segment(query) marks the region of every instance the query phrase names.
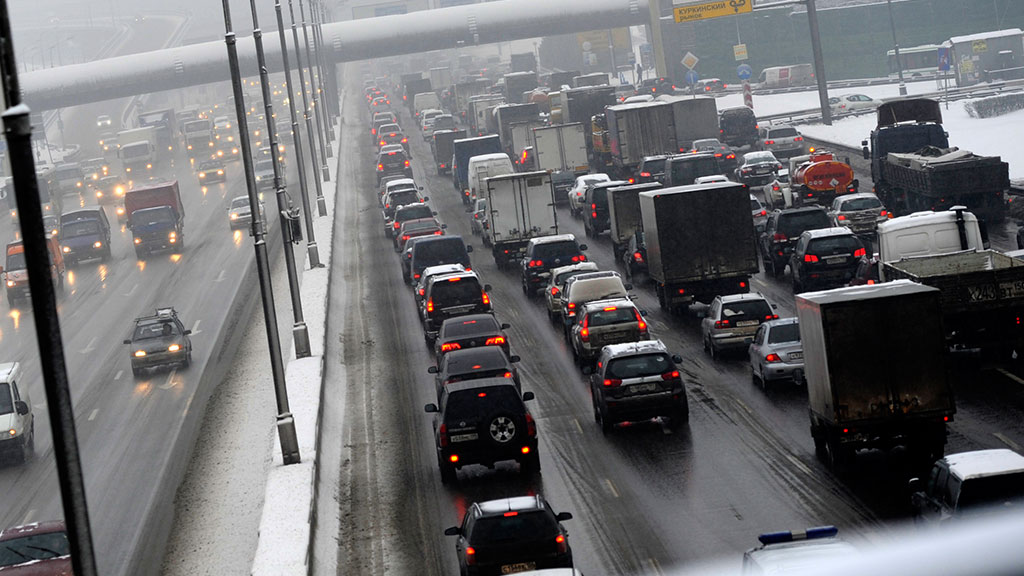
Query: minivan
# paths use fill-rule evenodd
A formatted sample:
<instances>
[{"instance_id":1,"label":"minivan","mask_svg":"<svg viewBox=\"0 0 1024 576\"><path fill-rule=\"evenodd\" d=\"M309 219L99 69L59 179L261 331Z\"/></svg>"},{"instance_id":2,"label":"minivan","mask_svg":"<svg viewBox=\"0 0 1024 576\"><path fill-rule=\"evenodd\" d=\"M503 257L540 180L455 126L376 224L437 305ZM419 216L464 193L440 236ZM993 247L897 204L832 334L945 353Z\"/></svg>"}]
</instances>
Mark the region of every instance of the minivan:
<instances>
[{"instance_id":1,"label":"minivan","mask_svg":"<svg viewBox=\"0 0 1024 576\"><path fill-rule=\"evenodd\" d=\"M475 201L478 197L478 193L482 193L486 188L485 179L492 177L514 173L514 169L511 161L506 153L495 153L471 157L468 164L467 174L470 185L470 199Z\"/></svg>"},{"instance_id":2,"label":"minivan","mask_svg":"<svg viewBox=\"0 0 1024 576\"><path fill-rule=\"evenodd\" d=\"M83 260L98 258L105 261L111 257L110 238L110 227L104 209L100 207L90 207L63 213L60 218L60 232L59 239L63 258L67 266L71 266Z\"/></svg>"}]
</instances>

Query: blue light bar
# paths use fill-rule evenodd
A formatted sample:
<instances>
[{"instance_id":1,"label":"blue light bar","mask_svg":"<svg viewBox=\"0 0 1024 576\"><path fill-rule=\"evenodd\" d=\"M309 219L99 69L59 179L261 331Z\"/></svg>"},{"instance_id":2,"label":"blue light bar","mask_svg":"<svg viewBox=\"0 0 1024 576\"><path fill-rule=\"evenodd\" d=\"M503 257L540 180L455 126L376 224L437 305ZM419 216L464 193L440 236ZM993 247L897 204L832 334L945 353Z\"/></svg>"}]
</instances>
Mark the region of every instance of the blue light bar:
<instances>
[{"instance_id":1,"label":"blue light bar","mask_svg":"<svg viewBox=\"0 0 1024 576\"><path fill-rule=\"evenodd\" d=\"M838 533L838 529L834 526L821 526L807 529L801 532L784 531L761 534L757 539L764 545L783 543L801 540L809 540L835 537Z\"/></svg>"}]
</instances>

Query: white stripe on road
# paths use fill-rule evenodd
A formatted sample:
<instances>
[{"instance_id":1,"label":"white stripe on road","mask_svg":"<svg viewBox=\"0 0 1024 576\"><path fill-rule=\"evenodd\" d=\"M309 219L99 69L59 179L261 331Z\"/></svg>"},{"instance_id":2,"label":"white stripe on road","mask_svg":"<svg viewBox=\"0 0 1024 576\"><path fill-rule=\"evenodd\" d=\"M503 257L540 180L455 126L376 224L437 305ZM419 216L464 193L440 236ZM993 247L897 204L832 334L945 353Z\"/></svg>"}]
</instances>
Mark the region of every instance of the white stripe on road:
<instances>
[{"instance_id":1,"label":"white stripe on road","mask_svg":"<svg viewBox=\"0 0 1024 576\"><path fill-rule=\"evenodd\" d=\"M1000 432L996 432L992 434L1009 447L1019 453L1024 451L1020 445Z\"/></svg>"},{"instance_id":2,"label":"white stripe on road","mask_svg":"<svg viewBox=\"0 0 1024 576\"><path fill-rule=\"evenodd\" d=\"M132 288L126 293L122 294L122 296L127 297L129 297L133 295L138 286L138 284L136 284L132 286Z\"/></svg>"},{"instance_id":3,"label":"white stripe on road","mask_svg":"<svg viewBox=\"0 0 1024 576\"><path fill-rule=\"evenodd\" d=\"M118 370L114 378L114 380L119 380L123 374L123 370Z\"/></svg>"},{"instance_id":4,"label":"white stripe on road","mask_svg":"<svg viewBox=\"0 0 1024 576\"><path fill-rule=\"evenodd\" d=\"M613 497L617 498L621 497L611 480L606 478L605 482L609 490Z\"/></svg>"},{"instance_id":5,"label":"white stripe on road","mask_svg":"<svg viewBox=\"0 0 1024 576\"><path fill-rule=\"evenodd\" d=\"M200 333L199 327L201 320L196 320L195 324L194 325L191 330L191 333L194 335Z\"/></svg>"},{"instance_id":6,"label":"white stripe on road","mask_svg":"<svg viewBox=\"0 0 1024 576\"><path fill-rule=\"evenodd\" d=\"M31 523L36 513L36 509L30 509L26 514L22 522L21 523L22 525Z\"/></svg>"},{"instance_id":7,"label":"white stripe on road","mask_svg":"<svg viewBox=\"0 0 1024 576\"><path fill-rule=\"evenodd\" d=\"M98 337L93 337L88 344L84 349L79 352L84 355L85 355L90 353L95 350L95 344Z\"/></svg>"},{"instance_id":8,"label":"white stripe on road","mask_svg":"<svg viewBox=\"0 0 1024 576\"><path fill-rule=\"evenodd\" d=\"M1015 382L1019 384L1024 385L1024 380L1012 373L1002 368L997 369L997 371Z\"/></svg>"},{"instance_id":9,"label":"white stripe on road","mask_svg":"<svg viewBox=\"0 0 1024 576\"><path fill-rule=\"evenodd\" d=\"M175 374L176 376L176 367L168 375L165 383L159 386L160 389L167 390L171 389L175 386L174 379Z\"/></svg>"},{"instance_id":10,"label":"white stripe on road","mask_svg":"<svg viewBox=\"0 0 1024 576\"><path fill-rule=\"evenodd\" d=\"M98 413L99 409L94 409L90 414L88 418L88 421L93 421L96 417Z\"/></svg>"}]
</instances>

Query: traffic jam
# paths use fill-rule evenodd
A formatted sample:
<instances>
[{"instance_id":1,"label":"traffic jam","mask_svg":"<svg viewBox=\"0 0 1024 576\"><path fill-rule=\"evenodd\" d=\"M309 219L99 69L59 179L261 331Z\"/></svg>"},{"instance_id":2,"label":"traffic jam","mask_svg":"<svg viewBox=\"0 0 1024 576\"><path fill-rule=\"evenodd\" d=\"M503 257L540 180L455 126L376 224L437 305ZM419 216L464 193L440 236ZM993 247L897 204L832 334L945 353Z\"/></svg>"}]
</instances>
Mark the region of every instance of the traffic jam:
<instances>
[{"instance_id":1,"label":"traffic jam","mask_svg":"<svg viewBox=\"0 0 1024 576\"><path fill-rule=\"evenodd\" d=\"M749 380L768 397L780 390L804 389L814 455L839 479L855 473L863 451L901 450L913 475L905 506L925 523L1024 500L1024 458L1008 448L947 454L948 427L958 412L948 364L962 357L980 364L1012 362L1023 343L1024 293L991 288L1024 280L1024 263L989 246L986 224L1005 217L1006 164L990 158L952 160L959 170L975 170L1000 191L962 191L953 196L941 180L914 188L915 150L899 149L910 120L948 148L937 101L916 99L884 103L863 154L872 162L873 191L858 180L847 158L808 146L794 126L760 125L749 108L717 109L715 98L681 95L664 79L647 80L628 90L586 77L538 76L528 64L496 78L482 72L457 83L441 74L363 75L368 140L372 143L383 237L391 245L418 319L425 345L433 359L425 369L435 388L423 425L431 427L440 484L501 482L478 469L514 466L523 477L540 476L544 429L538 421L546 399L530 384L536 358L519 354L511 330L509 304L494 296L496 286L520 285L522 302L540 308L565 346L545 353L570 358L591 399L594 432L627 438L641 426L687 434L692 402L701 401L675 338L693 339L713 364L748 366ZM459 510L461 523L447 529L463 575L524 573L573 566L571 505L529 490L496 489L502 498L475 501ZM854 549L830 526L764 535L744 557L744 567L770 572L790 561L797 540L839 557ZM882 374L868 358L897 358ZM466 221L444 222L441 213ZM678 325L688 328L663 340ZM971 495L949 498L950 489Z\"/></svg>"}]
</instances>

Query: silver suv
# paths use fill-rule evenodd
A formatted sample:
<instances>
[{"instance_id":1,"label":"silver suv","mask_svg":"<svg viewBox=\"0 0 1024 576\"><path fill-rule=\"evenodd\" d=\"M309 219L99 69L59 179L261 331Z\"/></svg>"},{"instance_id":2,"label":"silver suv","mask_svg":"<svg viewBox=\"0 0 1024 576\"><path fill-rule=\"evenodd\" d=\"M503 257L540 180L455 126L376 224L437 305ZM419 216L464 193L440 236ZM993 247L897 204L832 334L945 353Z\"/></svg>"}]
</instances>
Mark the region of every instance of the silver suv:
<instances>
[{"instance_id":1,"label":"silver suv","mask_svg":"<svg viewBox=\"0 0 1024 576\"><path fill-rule=\"evenodd\" d=\"M805 144L803 137L796 129L790 126L772 125L758 127L758 149L773 152L777 158L786 158L804 154Z\"/></svg>"},{"instance_id":2,"label":"silver suv","mask_svg":"<svg viewBox=\"0 0 1024 576\"><path fill-rule=\"evenodd\" d=\"M18 387L22 377L20 362L0 363L0 420L4 433L0 439L0 451L6 454L13 454L17 462L25 462L34 451L34 416L32 410L32 404L27 391Z\"/></svg>"},{"instance_id":3,"label":"silver suv","mask_svg":"<svg viewBox=\"0 0 1024 576\"><path fill-rule=\"evenodd\" d=\"M648 326L641 313L628 298L616 298L616 299L600 300L586 303L576 315L576 321L571 330L570 343L574 359L580 367L591 365L595 361L601 350L605 345L649 340Z\"/></svg>"},{"instance_id":4,"label":"silver suv","mask_svg":"<svg viewBox=\"0 0 1024 576\"><path fill-rule=\"evenodd\" d=\"M670 426L674 428L688 422L688 403L680 372L676 366L682 362L682 357L669 354L664 344L659 340L605 346L601 351L595 370L585 368L584 373L589 374L595 420L605 434L609 433L615 424L621 422L646 420L657 417L668 417Z\"/></svg>"},{"instance_id":5,"label":"silver suv","mask_svg":"<svg viewBox=\"0 0 1024 576\"><path fill-rule=\"evenodd\" d=\"M841 226L846 227L856 234L875 234L878 224L893 216L873 193L862 192L864 193L845 194L838 197L833 201L830 212L835 226Z\"/></svg>"},{"instance_id":6,"label":"silver suv","mask_svg":"<svg viewBox=\"0 0 1024 576\"><path fill-rule=\"evenodd\" d=\"M716 296L707 310L706 316L702 319L701 332L704 350L717 359L723 351L741 349L746 350L753 340L754 334L763 322L778 319L778 315L774 313L774 307L765 297L758 293L750 293L721 296Z\"/></svg>"}]
</instances>

